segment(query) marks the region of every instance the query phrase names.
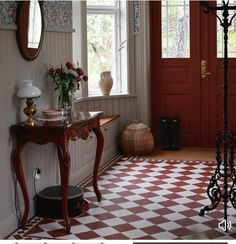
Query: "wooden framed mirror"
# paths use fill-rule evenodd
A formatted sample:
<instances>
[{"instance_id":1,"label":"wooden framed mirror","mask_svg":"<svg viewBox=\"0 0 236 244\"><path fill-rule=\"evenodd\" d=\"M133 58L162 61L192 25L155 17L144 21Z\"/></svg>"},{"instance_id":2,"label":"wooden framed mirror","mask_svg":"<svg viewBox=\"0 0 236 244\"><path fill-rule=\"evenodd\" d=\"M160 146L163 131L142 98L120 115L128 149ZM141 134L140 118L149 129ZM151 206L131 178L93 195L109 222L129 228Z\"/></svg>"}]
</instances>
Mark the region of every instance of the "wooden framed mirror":
<instances>
[{"instance_id":1,"label":"wooden framed mirror","mask_svg":"<svg viewBox=\"0 0 236 244\"><path fill-rule=\"evenodd\" d=\"M18 24L17 33L17 40L20 51L22 55L25 59L29 61L33 60L37 57L40 52L43 40L44 30L44 24L43 5L43 1L33 0L28 1L24 1L18 2L17 17L17 26Z\"/></svg>"}]
</instances>

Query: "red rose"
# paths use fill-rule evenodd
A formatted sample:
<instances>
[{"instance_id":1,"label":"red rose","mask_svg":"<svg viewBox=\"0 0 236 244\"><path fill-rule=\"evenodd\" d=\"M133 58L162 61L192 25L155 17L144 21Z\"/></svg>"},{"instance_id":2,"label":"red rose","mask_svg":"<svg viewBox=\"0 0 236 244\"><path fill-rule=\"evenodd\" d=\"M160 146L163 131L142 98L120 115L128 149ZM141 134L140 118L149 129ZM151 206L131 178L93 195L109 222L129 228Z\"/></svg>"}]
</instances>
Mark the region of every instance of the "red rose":
<instances>
[{"instance_id":1,"label":"red rose","mask_svg":"<svg viewBox=\"0 0 236 244\"><path fill-rule=\"evenodd\" d=\"M77 72L79 76L80 74L80 76L84 74L84 71L80 68L76 68L76 72Z\"/></svg>"},{"instance_id":2,"label":"red rose","mask_svg":"<svg viewBox=\"0 0 236 244\"><path fill-rule=\"evenodd\" d=\"M58 68L54 71L58 74L61 74L62 73L62 69L60 68Z\"/></svg>"},{"instance_id":3,"label":"red rose","mask_svg":"<svg viewBox=\"0 0 236 244\"><path fill-rule=\"evenodd\" d=\"M84 81L88 81L88 76L86 75L84 75L83 78Z\"/></svg>"},{"instance_id":4,"label":"red rose","mask_svg":"<svg viewBox=\"0 0 236 244\"><path fill-rule=\"evenodd\" d=\"M69 69L73 69L73 65L68 61L67 63L66 61L66 67Z\"/></svg>"},{"instance_id":5,"label":"red rose","mask_svg":"<svg viewBox=\"0 0 236 244\"><path fill-rule=\"evenodd\" d=\"M50 68L48 72L49 75L52 75L54 72L54 68Z\"/></svg>"}]
</instances>

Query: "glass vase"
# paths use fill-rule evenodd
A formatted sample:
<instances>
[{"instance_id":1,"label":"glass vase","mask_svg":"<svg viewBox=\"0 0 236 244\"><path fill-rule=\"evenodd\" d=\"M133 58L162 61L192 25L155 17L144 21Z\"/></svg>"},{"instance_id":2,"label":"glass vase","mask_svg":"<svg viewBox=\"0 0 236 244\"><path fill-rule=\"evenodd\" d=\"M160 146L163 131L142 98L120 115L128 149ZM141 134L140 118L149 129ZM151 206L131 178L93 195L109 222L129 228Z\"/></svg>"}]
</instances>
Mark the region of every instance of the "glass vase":
<instances>
[{"instance_id":1,"label":"glass vase","mask_svg":"<svg viewBox=\"0 0 236 244\"><path fill-rule=\"evenodd\" d=\"M63 114L67 114L71 112L72 102L72 95L71 91L66 90L62 89L61 88L59 92L58 103L58 108L63 110Z\"/></svg>"}]
</instances>

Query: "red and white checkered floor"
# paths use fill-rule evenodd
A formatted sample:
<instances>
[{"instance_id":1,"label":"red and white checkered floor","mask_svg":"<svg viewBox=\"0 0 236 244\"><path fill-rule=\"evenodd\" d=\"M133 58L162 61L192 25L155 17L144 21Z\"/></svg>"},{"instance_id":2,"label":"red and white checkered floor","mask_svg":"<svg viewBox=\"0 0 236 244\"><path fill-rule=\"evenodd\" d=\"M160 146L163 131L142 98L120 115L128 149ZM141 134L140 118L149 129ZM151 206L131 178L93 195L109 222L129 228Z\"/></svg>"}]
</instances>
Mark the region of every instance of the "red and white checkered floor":
<instances>
[{"instance_id":1,"label":"red and white checkered floor","mask_svg":"<svg viewBox=\"0 0 236 244\"><path fill-rule=\"evenodd\" d=\"M84 188L85 194L85 198L89 203L90 209L82 216L72 219L72 223L71 234L65 234L63 226L63 220L58 221L38 218L34 218L26 230L19 229L7 239L144 239L148 240L171 239L236 239L236 210L231 207L228 208L229 219L232 223L232 229L227 233L218 228L218 222L223 219L223 211L221 206L202 217L198 215L200 209L204 206L210 203L206 193L206 189L211 175L215 169L215 162L195 161L159 160L149 160L134 158L120 158L100 174L99 184L102 195L102 202L98 204L90 182Z\"/></svg>"}]
</instances>

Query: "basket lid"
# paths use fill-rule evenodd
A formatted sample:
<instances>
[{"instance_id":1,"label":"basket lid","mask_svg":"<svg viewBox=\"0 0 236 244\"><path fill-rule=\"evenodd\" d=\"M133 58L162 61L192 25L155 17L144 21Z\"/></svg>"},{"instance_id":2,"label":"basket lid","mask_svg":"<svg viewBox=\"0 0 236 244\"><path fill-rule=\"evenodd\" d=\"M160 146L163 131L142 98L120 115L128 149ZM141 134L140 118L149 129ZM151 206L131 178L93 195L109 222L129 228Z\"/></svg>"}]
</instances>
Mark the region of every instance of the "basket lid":
<instances>
[{"instance_id":1,"label":"basket lid","mask_svg":"<svg viewBox=\"0 0 236 244\"><path fill-rule=\"evenodd\" d=\"M150 131L150 129L147 125L143 123L139 123L139 121L134 121L134 123L129 124L126 128L126 130L132 133L137 133L137 132L141 133L145 132Z\"/></svg>"}]
</instances>

